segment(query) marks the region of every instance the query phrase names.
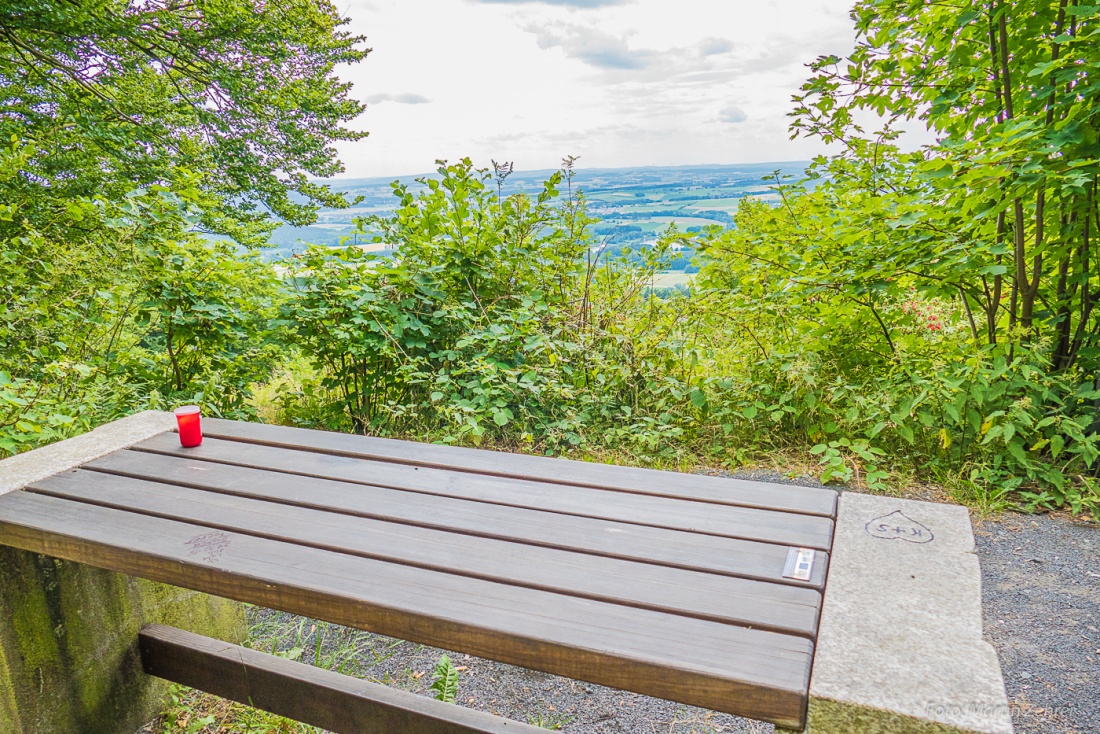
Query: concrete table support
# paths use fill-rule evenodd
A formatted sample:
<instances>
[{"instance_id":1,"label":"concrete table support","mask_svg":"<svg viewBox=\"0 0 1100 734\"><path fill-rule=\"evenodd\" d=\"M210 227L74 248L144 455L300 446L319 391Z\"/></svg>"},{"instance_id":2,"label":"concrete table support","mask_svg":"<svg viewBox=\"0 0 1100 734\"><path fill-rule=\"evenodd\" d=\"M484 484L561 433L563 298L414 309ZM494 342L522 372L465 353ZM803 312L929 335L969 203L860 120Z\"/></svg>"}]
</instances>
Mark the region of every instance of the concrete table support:
<instances>
[{"instance_id":1,"label":"concrete table support","mask_svg":"<svg viewBox=\"0 0 1100 734\"><path fill-rule=\"evenodd\" d=\"M142 673L136 640L143 624L158 622L231 641L240 641L246 632L243 607L236 602L3 546L0 533L0 734L131 734L164 707L166 684ZM0 461L0 496L174 428L173 414L149 411L108 424L83 435Z\"/></svg>"},{"instance_id":2,"label":"concrete table support","mask_svg":"<svg viewBox=\"0 0 1100 734\"><path fill-rule=\"evenodd\" d=\"M807 733L821 734L1012 734L1007 697L996 652L982 636L981 577L968 511L962 507L851 493L842 494L811 683Z\"/></svg>"}]
</instances>

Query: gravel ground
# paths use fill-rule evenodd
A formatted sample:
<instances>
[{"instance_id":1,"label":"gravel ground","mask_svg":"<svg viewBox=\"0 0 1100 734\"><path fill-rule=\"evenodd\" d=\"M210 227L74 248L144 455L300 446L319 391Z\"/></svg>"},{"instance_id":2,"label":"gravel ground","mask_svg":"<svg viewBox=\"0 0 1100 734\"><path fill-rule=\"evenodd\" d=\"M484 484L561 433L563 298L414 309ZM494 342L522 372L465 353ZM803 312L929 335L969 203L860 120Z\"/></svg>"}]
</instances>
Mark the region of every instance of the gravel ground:
<instances>
[{"instance_id":1,"label":"gravel ground","mask_svg":"<svg viewBox=\"0 0 1100 734\"><path fill-rule=\"evenodd\" d=\"M983 575L984 628L987 636L999 653L1017 734L1100 734L1100 528L1095 524L1087 525L1065 517L1007 515L975 524L975 534Z\"/></svg>"},{"instance_id":2,"label":"gravel ground","mask_svg":"<svg viewBox=\"0 0 1100 734\"><path fill-rule=\"evenodd\" d=\"M1001 659L1017 734L1100 734L1100 527L1060 516L1025 516L1009 514L974 524L983 577L984 629ZM455 653L448 653L461 672L457 703L515 719L577 733L704 734L723 732L773 732L769 725ZM432 670L444 651L315 622L272 610L252 609L255 636L261 639L278 638L280 650L302 647L302 662L314 662L319 637L322 658L346 662L346 671L420 694L431 694ZM817 483L812 479L756 471L743 478L808 485ZM941 499L933 489L920 499Z\"/></svg>"},{"instance_id":3,"label":"gravel ground","mask_svg":"<svg viewBox=\"0 0 1100 734\"><path fill-rule=\"evenodd\" d=\"M430 695L434 669L441 655L446 653L460 670L457 703L523 722L559 725L560 731L608 734L709 734L713 732L773 732L769 725L504 664L375 635L348 631L279 612L259 608L251 610L256 636L263 638L278 630L283 636L279 649L296 648L299 624L305 637L302 661L313 663L317 634L326 639L322 646L322 659L359 644L362 669L349 671L415 693Z\"/></svg>"}]
</instances>

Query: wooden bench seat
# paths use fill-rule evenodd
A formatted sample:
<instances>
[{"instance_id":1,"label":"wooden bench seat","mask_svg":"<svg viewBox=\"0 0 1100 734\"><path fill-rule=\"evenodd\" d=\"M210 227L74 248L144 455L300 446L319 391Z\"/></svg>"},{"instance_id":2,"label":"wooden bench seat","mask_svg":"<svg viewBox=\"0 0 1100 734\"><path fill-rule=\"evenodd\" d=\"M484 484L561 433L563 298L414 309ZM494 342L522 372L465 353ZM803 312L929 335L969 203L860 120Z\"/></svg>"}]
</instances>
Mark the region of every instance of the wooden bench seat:
<instances>
[{"instance_id":1,"label":"wooden bench seat","mask_svg":"<svg viewBox=\"0 0 1100 734\"><path fill-rule=\"evenodd\" d=\"M795 728L804 725L812 661L833 534L835 491L621 467L207 419L203 446L183 450L174 434L165 433L0 496L0 543L370 631ZM799 548L813 551L814 561L804 578L792 577L789 560Z\"/></svg>"}]
</instances>

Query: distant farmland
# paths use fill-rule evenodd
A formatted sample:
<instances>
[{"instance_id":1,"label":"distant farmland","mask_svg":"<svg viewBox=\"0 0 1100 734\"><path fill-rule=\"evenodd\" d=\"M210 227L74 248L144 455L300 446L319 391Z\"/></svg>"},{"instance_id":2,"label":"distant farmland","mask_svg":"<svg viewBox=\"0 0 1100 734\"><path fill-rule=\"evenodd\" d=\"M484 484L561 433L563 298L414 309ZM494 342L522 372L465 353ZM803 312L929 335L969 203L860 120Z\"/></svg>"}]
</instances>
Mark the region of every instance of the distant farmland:
<instances>
[{"instance_id":1,"label":"distant farmland","mask_svg":"<svg viewBox=\"0 0 1100 734\"><path fill-rule=\"evenodd\" d=\"M763 178L777 171L782 175L802 176L806 164L798 162L760 164L608 169L578 169L572 185L583 192L589 201L590 213L601 220L599 229L614 245L639 247L654 243L661 232L673 221L680 230L711 225L730 226L740 201L747 196L774 198ZM395 200L391 186L392 178L338 179L329 181L334 187L362 200L351 210L322 210L316 224L309 227L280 227L271 237L273 257L303 250L307 243L331 246L362 243L365 239L354 237L354 218L374 214L385 215L391 212ZM506 181L503 193L536 192L553 170L514 172ZM415 190L415 176L400 177Z\"/></svg>"}]
</instances>

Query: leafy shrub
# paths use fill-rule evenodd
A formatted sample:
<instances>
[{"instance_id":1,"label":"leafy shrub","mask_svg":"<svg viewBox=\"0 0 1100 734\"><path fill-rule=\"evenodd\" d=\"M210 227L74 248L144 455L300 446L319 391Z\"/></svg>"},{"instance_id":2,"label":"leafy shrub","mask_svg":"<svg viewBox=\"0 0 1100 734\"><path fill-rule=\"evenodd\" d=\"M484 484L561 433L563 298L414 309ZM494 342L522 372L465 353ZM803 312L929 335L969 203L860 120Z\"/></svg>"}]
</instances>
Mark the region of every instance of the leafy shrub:
<instances>
[{"instance_id":1,"label":"leafy shrub","mask_svg":"<svg viewBox=\"0 0 1100 734\"><path fill-rule=\"evenodd\" d=\"M1098 458L1094 421L1097 392L1094 379L1079 365L1056 368L1050 342L1020 330L991 345L976 339L962 299L947 300L940 285L915 272L898 269L867 254L902 248L906 234L874 223L885 218L883 200L852 196L853 183L823 183L812 189L779 185L783 207L747 202L738 216L738 227L701 243L708 256L696 293L729 318L730 327L708 329L712 359L706 384L711 419L723 425L723 433L751 446L810 445L821 460L823 480L858 481L881 488L888 467L937 476L960 475L995 501L1017 492L1028 507L1097 508L1098 497L1092 470Z\"/></svg>"},{"instance_id":2,"label":"leafy shrub","mask_svg":"<svg viewBox=\"0 0 1100 734\"><path fill-rule=\"evenodd\" d=\"M488 184L490 175L465 162L440 166L440 179L427 179L418 197L395 185L400 204L392 218L363 222L395 249L394 259L380 258L353 248L335 251L313 248L292 265L292 291L281 312L286 326L323 376L321 381L357 430L426 432L450 440L499 440L579 446L594 420L600 429L621 400L639 404L636 348L647 339L646 322L627 319L626 311L639 306L660 311L642 292L647 272L608 265L594 248L582 197L571 194L561 207L553 205L569 169L550 178L539 195L501 198Z\"/></svg>"}]
</instances>

